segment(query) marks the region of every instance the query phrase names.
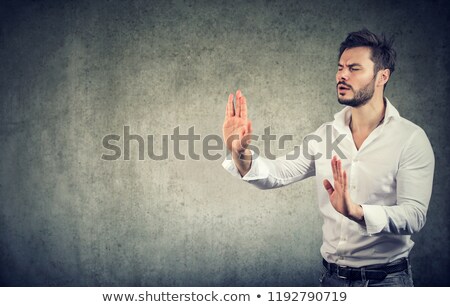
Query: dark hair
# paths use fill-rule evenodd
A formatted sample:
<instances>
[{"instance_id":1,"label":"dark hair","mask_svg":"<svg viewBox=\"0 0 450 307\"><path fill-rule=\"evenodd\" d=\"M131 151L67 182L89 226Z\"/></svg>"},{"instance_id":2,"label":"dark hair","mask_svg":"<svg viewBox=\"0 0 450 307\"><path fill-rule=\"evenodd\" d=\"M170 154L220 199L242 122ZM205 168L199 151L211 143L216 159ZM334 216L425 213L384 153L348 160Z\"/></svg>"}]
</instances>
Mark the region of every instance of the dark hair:
<instances>
[{"instance_id":1,"label":"dark hair","mask_svg":"<svg viewBox=\"0 0 450 307\"><path fill-rule=\"evenodd\" d=\"M374 73L376 73L380 70L385 69L389 69L391 76L395 69L396 53L392 46L394 40L393 38L387 39L384 34L378 36L367 29L363 28L362 30L356 32L352 32L348 34L347 38L341 43L339 51L339 59L344 51L347 49L357 47L369 47L371 50L371 60L375 63L374 69Z\"/></svg>"}]
</instances>

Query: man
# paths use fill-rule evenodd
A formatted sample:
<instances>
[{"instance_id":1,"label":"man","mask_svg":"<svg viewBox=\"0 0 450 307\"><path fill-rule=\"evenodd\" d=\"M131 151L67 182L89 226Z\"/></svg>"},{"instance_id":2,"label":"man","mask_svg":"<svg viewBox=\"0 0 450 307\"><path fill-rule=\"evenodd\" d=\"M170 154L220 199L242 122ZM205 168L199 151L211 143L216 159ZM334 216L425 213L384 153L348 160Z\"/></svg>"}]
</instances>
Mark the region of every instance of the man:
<instances>
[{"instance_id":1,"label":"man","mask_svg":"<svg viewBox=\"0 0 450 307\"><path fill-rule=\"evenodd\" d=\"M307 153L298 155L293 159L291 154L273 160L257 157L248 147L252 130L251 121L247 119L247 102L241 92L237 90L235 108L232 93L229 97L223 129L224 140L233 158L223 161L223 166L231 173L261 189L278 188L315 175L320 211L324 219L321 251L325 271L321 279L321 286L413 286L410 263L408 256L414 244L410 237L424 226L431 193L434 168L434 155L427 136L421 128L400 116L398 112L384 95L384 89L395 68L395 54L391 42L364 29L349 34L340 47L336 86L338 102L346 107L335 115L334 121L325 124L304 139L314 140L301 148ZM327 132L339 144L333 155L327 155L327 142L317 142L327 138Z\"/></svg>"}]
</instances>

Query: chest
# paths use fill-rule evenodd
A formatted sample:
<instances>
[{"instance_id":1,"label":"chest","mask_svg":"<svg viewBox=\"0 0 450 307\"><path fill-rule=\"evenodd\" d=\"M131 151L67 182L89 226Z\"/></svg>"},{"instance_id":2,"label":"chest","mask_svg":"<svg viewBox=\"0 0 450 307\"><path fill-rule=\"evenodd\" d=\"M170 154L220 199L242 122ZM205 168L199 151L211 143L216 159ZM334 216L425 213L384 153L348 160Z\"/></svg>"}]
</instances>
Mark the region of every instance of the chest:
<instances>
[{"instance_id":1,"label":"chest","mask_svg":"<svg viewBox=\"0 0 450 307\"><path fill-rule=\"evenodd\" d=\"M352 135L353 141L357 150L359 150L363 144L366 139L367 139L370 134L370 132L363 132L359 133L353 132Z\"/></svg>"}]
</instances>

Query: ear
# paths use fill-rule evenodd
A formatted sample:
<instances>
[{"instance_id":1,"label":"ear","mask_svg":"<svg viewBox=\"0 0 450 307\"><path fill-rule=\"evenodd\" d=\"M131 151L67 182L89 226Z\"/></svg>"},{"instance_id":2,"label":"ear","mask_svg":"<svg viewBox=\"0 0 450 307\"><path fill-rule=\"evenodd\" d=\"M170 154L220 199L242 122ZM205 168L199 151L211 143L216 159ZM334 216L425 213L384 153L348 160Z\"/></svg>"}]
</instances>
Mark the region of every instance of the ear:
<instances>
[{"instance_id":1,"label":"ear","mask_svg":"<svg viewBox=\"0 0 450 307\"><path fill-rule=\"evenodd\" d=\"M388 81L390 77L390 70L388 69L383 69L385 70L381 70L378 72L379 74L378 86L384 86Z\"/></svg>"}]
</instances>

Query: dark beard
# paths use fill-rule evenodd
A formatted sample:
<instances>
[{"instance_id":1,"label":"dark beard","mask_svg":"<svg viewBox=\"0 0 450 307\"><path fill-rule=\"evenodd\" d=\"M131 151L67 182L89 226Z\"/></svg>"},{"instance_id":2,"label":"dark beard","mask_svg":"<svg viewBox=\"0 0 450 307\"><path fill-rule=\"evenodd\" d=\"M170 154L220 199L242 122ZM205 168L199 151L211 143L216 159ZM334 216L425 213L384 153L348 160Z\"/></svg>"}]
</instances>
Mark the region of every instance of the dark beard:
<instances>
[{"instance_id":1,"label":"dark beard","mask_svg":"<svg viewBox=\"0 0 450 307\"><path fill-rule=\"evenodd\" d=\"M342 99L338 97L338 102L343 105L346 105L352 107L359 107L366 104L373 96L374 92L375 76L365 87L355 93L353 89L351 87L351 89L354 93L354 98L352 99Z\"/></svg>"}]
</instances>

